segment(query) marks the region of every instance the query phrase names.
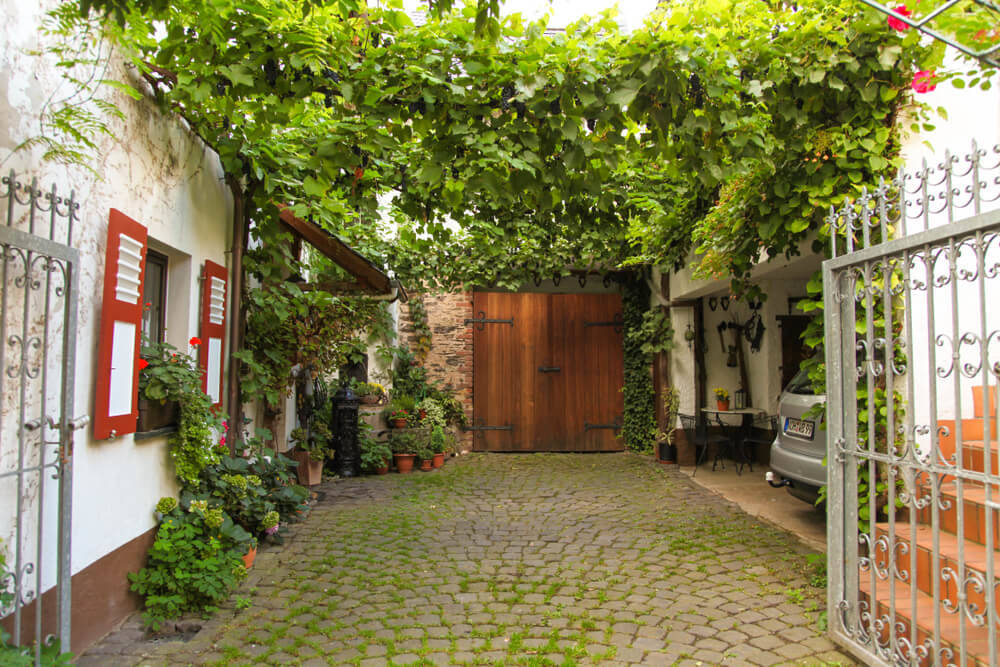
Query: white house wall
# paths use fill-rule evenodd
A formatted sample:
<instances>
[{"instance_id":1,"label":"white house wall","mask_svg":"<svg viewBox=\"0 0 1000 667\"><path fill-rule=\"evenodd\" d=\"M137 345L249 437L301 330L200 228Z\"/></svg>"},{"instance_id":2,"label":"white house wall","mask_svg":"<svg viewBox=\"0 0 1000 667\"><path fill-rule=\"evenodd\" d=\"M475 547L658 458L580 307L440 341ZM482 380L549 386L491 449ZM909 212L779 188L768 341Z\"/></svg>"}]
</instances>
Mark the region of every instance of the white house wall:
<instances>
[{"instance_id":1,"label":"white house wall","mask_svg":"<svg viewBox=\"0 0 1000 667\"><path fill-rule=\"evenodd\" d=\"M934 287L934 317L928 317L927 291L911 292L910 314L913 327L913 347L915 351L912 370L918 391L909 399L917 424L931 424L930 392L925 389L936 381L936 418L972 417L972 385L981 384L980 378L968 379L954 372L945 378L936 378L938 367L950 365L951 347L935 345L938 335L952 336L953 315L960 332L980 331L980 296L976 282L957 281L957 292L953 300L950 281L946 287ZM942 83L933 91L918 97L933 108L944 107L948 119L934 118L935 129L909 136L902 148L906 173L915 174L926 164L931 169L940 168L947 151L957 158L956 171L963 172L974 142L989 154L984 160L989 164L996 164L1000 157L993 149L1000 143L1000 87L985 91L979 88L957 89L949 83ZM1000 311L987 305L1000 302L1000 288L988 279L986 286L985 331L1000 330ZM994 171L982 177L984 200L996 199L999 193L995 179L1000 173ZM931 215L928 222L931 228L949 224L948 214L943 212ZM953 210L952 221L959 221L974 214L972 206ZM958 191L967 193L972 180L955 175L954 186ZM923 231L924 221L908 219L905 230L907 234ZM962 346L962 362L975 361L967 357L974 352L969 346ZM967 268L972 268L971 252L958 259ZM996 262L996 247L991 247L987 262L988 267ZM996 209L1000 201L987 202L981 211ZM943 189L931 187L930 193L939 195L938 202L943 201ZM947 269L945 262L938 262L935 276ZM933 370L930 351L935 349L937 354ZM956 375L961 378L958 390L954 384ZM957 400L961 400L963 408L957 409ZM955 197L960 201L966 198L965 194ZM918 215L910 205L911 214Z\"/></svg>"},{"instance_id":2,"label":"white house wall","mask_svg":"<svg viewBox=\"0 0 1000 667\"><path fill-rule=\"evenodd\" d=\"M39 131L38 117L47 99L61 84L52 60L28 53L43 48L44 37L39 28L45 7L30 3L2 0L5 29L0 34L0 51L5 55L0 77L0 156L4 173L13 168L22 179L37 176L41 185L57 182L61 192L75 191L82 208L73 243L81 252L76 381L76 409L73 415L93 415L95 379L109 208L116 207L149 229L149 247L169 255L166 339L180 349L188 350L188 339L199 334L200 272L206 259L228 266L232 204L217 157L190 134L175 118L161 115L148 100L136 101L117 93L107 95L127 115L125 121L113 121L114 138L102 138L91 165L100 178L83 169L42 163L37 151L12 152L16 146ZM164 437L136 441L132 435L95 443L89 429L77 432L74 461L72 566L74 573L154 527L153 507L160 496L176 494L177 488ZM0 537L9 542L11 531L8 517L0 515ZM130 75L116 61L110 71L120 79ZM56 545L53 535L46 544Z\"/></svg>"}]
</instances>

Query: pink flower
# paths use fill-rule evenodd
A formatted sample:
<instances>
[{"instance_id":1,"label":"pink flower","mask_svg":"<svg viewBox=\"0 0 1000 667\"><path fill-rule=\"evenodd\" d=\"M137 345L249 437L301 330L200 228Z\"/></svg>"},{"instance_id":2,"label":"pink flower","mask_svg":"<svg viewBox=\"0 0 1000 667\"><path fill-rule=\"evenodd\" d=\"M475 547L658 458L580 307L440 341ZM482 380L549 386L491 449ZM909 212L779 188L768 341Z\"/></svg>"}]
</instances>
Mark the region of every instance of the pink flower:
<instances>
[{"instance_id":1,"label":"pink flower","mask_svg":"<svg viewBox=\"0 0 1000 667\"><path fill-rule=\"evenodd\" d=\"M228 422L225 420L222 421L222 426L225 431L228 431Z\"/></svg>"},{"instance_id":2,"label":"pink flower","mask_svg":"<svg viewBox=\"0 0 1000 667\"><path fill-rule=\"evenodd\" d=\"M936 90L936 84L934 82L936 78L936 72L932 70L922 70L915 73L911 83L911 87L916 93L921 94Z\"/></svg>"},{"instance_id":3,"label":"pink flower","mask_svg":"<svg viewBox=\"0 0 1000 667\"><path fill-rule=\"evenodd\" d=\"M274 525L264 531L266 535L273 535L278 532L279 528L279 525Z\"/></svg>"},{"instance_id":4,"label":"pink flower","mask_svg":"<svg viewBox=\"0 0 1000 667\"><path fill-rule=\"evenodd\" d=\"M891 15L887 20L888 25L893 29L899 32L903 32L909 29L910 27L907 23ZM913 13L904 5L899 5L893 9L898 14L909 17Z\"/></svg>"}]
</instances>

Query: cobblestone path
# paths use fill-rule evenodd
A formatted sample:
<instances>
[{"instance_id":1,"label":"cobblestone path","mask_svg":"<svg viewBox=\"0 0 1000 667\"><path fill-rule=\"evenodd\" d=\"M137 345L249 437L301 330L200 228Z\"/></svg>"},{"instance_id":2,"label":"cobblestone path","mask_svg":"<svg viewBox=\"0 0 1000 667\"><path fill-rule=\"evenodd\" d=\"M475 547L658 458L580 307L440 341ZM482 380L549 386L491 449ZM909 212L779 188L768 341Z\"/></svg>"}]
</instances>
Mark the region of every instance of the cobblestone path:
<instances>
[{"instance_id":1,"label":"cobblestone path","mask_svg":"<svg viewBox=\"0 0 1000 667\"><path fill-rule=\"evenodd\" d=\"M823 635L825 589L810 585L823 574L790 535L752 519L727 502L646 458L628 454L471 455L452 460L440 471L326 482L322 499L285 545L262 550L250 575L230 603L190 641L151 643L113 635L81 659L81 664L301 664L305 665L480 664L543 665L854 664Z\"/></svg>"}]
</instances>

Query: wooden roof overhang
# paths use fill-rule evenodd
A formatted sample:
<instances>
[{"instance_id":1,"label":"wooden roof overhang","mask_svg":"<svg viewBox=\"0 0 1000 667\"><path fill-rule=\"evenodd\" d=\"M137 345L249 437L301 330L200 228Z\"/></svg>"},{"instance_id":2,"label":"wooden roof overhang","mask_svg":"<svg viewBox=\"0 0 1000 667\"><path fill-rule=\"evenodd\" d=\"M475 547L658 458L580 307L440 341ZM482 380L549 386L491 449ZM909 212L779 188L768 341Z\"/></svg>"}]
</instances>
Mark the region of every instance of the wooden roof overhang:
<instances>
[{"instance_id":1,"label":"wooden roof overhang","mask_svg":"<svg viewBox=\"0 0 1000 667\"><path fill-rule=\"evenodd\" d=\"M401 284L391 278L371 262L340 239L313 222L297 217L288 206L279 204L279 219L296 237L307 242L353 277L355 282L325 282L299 285L302 290L321 290L336 294L356 294L391 295L395 289L402 300L406 301L406 293Z\"/></svg>"}]
</instances>

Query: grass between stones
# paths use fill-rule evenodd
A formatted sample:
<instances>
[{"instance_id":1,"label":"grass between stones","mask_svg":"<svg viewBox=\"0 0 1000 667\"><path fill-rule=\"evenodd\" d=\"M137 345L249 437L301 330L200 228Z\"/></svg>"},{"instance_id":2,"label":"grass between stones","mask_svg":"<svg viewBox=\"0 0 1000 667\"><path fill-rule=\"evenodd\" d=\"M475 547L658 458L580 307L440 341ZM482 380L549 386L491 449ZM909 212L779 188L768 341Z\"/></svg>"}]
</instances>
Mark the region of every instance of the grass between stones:
<instances>
[{"instance_id":1,"label":"grass between stones","mask_svg":"<svg viewBox=\"0 0 1000 667\"><path fill-rule=\"evenodd\" d=\"M232 612L215 627L211 639L220 665L272 662L360 665L364 664L577 665L660 660L667 664L714 650L724 659L740 661L754 638L776 633L784 618L798 617L810 638L822 636L825 613L814 564L787 534L759 523L680 477L633 455L534 455L471 455L449 463L441 471L328 482L333 499L319 504L274 558L265 558L237 594L250 600L250 607Z\"/></svg>"}]
</instances>

